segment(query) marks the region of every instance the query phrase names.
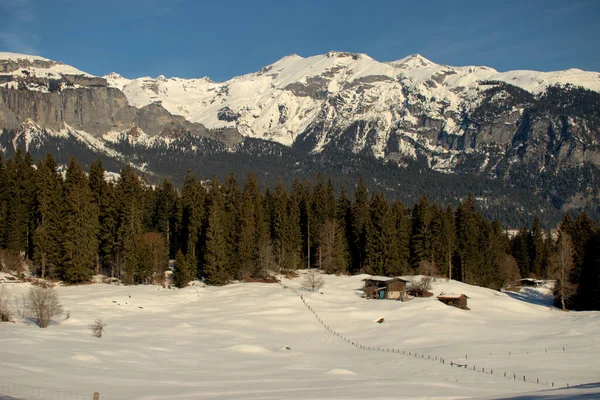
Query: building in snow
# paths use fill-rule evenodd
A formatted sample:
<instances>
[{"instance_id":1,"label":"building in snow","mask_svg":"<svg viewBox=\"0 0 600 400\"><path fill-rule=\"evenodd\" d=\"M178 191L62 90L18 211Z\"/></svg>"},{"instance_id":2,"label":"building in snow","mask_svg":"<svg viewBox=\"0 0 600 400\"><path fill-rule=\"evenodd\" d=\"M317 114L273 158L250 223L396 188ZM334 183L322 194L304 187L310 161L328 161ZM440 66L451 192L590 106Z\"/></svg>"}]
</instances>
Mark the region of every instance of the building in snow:
<instances>
[{"instance_id":1,"label":"building in snow","mask_svg":"<svg viewBox=\"0 0 600 400\"><path fill-rule=\"evenodd\" d=\"M398 277L394 277L372 276L372 277L364 279L364 286L363 290L365 293L367 298L378 299L388 299L404 301L407 296L406 285L408 281Z\"/></svg>"},{"instance_id":2,"label":"building in snow","mask_svg":"<svg viewBox=\"0 0 600 400\"><path fill-rule=\"evenodd\" d=\"M468 297L464 294L447 294L441 293L437 298L438 300L447 305L456 307L461 309L470 310L467 306L467 301Z\"/></svg>"}]
</instances>

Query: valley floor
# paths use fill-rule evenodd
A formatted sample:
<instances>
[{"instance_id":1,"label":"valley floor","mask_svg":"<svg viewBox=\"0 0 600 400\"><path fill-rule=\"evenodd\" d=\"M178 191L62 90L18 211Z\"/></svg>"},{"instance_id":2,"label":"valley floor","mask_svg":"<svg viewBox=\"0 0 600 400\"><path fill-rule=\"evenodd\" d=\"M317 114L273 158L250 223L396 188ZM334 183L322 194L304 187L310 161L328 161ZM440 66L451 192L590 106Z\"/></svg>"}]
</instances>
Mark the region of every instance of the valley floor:
<instances>
[{"instance_id":1,"label":"valley floor","mask_svg":"<svg viewBox=\"0 0 600 400\"><path fill-rule=\"evenodd\" d=\"M433 293L466 293L469 297L469 311L446 306L432 297L403 302L363 299L360 290L364 276L341 277L325 276L326 286L314 293L301 289L302 278L283 279L281 284L242 283L219 287L191 286L177 291L155 286L121 286L97 284L57 288L60 299L71 318L62 318L47 329L40 329L24 320L0 324L0 381L68 392L88 394L99 391L102 399L302 399L444 399L477 398L527 399L531 398L582 399L600 398L600 336L600 312L562 312L550 306L544 292L508 294L440 279L433 283ZM99 318L108 324L104 338L92 337L89 325ZM26 292L29 284L6 284L13 299ZM29 399L35 395L22 396L5 388L4 394ZM571 389L541 393L553 386Z\"/></svg>"}]
</instances>

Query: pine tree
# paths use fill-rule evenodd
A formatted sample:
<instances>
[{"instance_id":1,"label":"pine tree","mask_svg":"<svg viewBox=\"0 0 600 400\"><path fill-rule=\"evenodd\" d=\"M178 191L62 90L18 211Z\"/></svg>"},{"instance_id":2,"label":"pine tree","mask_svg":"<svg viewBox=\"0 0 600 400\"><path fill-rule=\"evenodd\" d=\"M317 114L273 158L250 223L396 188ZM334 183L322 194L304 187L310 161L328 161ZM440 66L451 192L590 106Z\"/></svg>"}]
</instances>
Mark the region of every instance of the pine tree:
<instances>
[{"instance_id":1,"label":"pine tree","mask_svg":"<svg viewBox=\"0 0 600 400\"><path fill-rule=\"evenodd\" d=\"M374 193L371 198L369 209L370 218L367 225L366 242L366 262L368 273L375 275L395 274L400 271L400 267L396 234L394 222L391 216L388 204L382 194Z\"/></svg>"},{"instance_id":2,"label":"pine tree","mask_svg":"<svg viewBox=\"0 0 600 400\"><path fill-rule=\"evenodd\" d=\"M531 261L529 257L529 248L530 246L529 233L524 226L514 238L513 237L512 244L511 253L517 262L522 276L527 277L531 276Z\"/></svg>"},{"instance_id":3,"label":"pine tree","mask_svg":"<svg viewBox=\"0 0 600 400\"><path fill-rule=\"evenodd\" d=\"M546 275L546 271L544 271L544 241L542 229L540 220L537 214L534 219L530 236L531 240L530 239L529 257L531 261L531 269L532 271L538 279L543 277Z\"/></svg>"},{"instance_id":4,"label":"pine tree","mask_svg":"<svg viewBox=\"0 0 600 400\"><path fill-rule=\"evenodd\" d=\"M97 251L97 239L98 223L96 218L97 212L86 175L75 159L71 158L66 172L65 189L65 230L63 240L64 258L61 276L64 281L72 283L83 282L89 280L94 270Z\"/></svg>"},{"instance_id":5,"label":"pine tree","mask_svg":"<svg viewBox=\"0 0 600 400\"><path fill-rule=\"evenodd\" d=\"M33 247L31 237L35 228L33 227L35 198L35 175L30 156L28 152L24 157L19 147L16 152L14 162L8 160L6 167L6 180L7 210L4 235L4 243L7 249L25 253L26 257L31 257L33 252Z\"/></svg>"},{"instance_id":6,"label":"pine tree","mask_svg":"<svg viewBox=\"0 0 600 400\"><path fill-rule=\"evenodd\" d=\"M167 243L170 256L174 256L179 246L178 238L177 234L180 223L179 208L179 196L172 182L165 179L162 185L157 189L153 217L153 223L154 229L163 234Z\"/></svg>"},{"instance_id":7,"label":"pine tree","mask_svg":"<svg viewBox=\"0 0 600 400\"><path fill-rule=\"evenodd\" d=\"M289 249L290 232L289 207L289 202L285 186L281 178L279 178L276 185L274 194L271 221L271 234L273 239L274 255L279 270L287 270L287 253Z\"/></svg>"},{"instance_id":8,"label":"pine tree","mask_svg":"<svg viewBox=\"0 0 600 400\"><path fill-rule=\"evenodd\" d=\"M210 207L207 231L205 256L204 275L206 283L212 285L222 285L227 283L231 278L228 272L228 263L226 247L226 239L223 227L222 202L217 200L212 203Z\"/></svg>"},{"instance_id":9,"label":"pine tree","mask_svg":"<svg viewBox=\"0 0 600 400\"><path fill-rule=\"evenodd\" d=\"M290 199L295 201L297 208L297 212L298 226L296 234L300 234L298 248L300 260L298 265L310 268L310 243L309 220L310 209L308 195L303 183L295 177L292 184L292 190L290 194Z\"/></svg>"},{"instance_id":10,"label":"pine tree","mask_svg":"<svg viewBox=\"0 0 600 400\"><path fill-rule=\"evenodd\" d=\"M206 191L202 186L201 182L197 181L192 173L188 172L185 178L182 190L182 205L183 209L182 218L182 236L181 240L183 252L187 262L191 265L193 271L197 271L199 259L199 244L202 233L203 220L205 219L205 203Z\"/></svg>"},{"instance_id":11,"label":"pine tree","mask_svg":"<svg viewBox=\"0 0 600 400\"><path fill-rule=\"evenodd\" d=\"M63 180L57 170L57 163L49 153L45 159L39 162L35 175L36 179L35 228L33 238L35 246L34 255L35 264L40 268L41 277L45 278L49 271L52 276L57 272L57 268L61 265L63 256L61 243L64 232L63 223L63 209L64 205L63 194Z\"/></svg>"},{"instance_id":12,"label":"pine tree","mask_svg":"<svg viewBox=\"0 0 600 400\"><path fill-rule=\"evenodd\" d=\"M196 277L196 272L194 267L186 258L180 249L177 253L175 260L175 264L173 274L173 279L176 286L180 288L186 287L190 281L192 281Z\"/></svg>"},{"instance_id":13,"label":"pine tree","mask_svg":"<svg viewBox=\"0 0 600 400\"><path fill-rule=\"evenodd\" d=\"M407 274L410 270L410 244L412 225L412 217L409 211L404 206L402 203L397 201L392 204L392 219L394 223L396 232L396 240L398 248L398 254L399 270L397 275Z\"/></svg>"},{"instance_id":14,"label":"pine tree","mask_svg":"<svg viewBox=\"0 0 600 400\"><path fill-rule=\"evenodd\" d=\"M352 271L355 273L363 269L366 261L366 241L367 229L369 222L369 204L367 188L363 178L361 175L355 194L355 198L352 210L352 233L351 237L352 247Z\"/></svg>"},{"instance_id":15,"label":"pine tree","mask_svg":"<svg viewBox=\"0 0 600 400\"><path fill-rule=\"evenodd\" d=\"M134 282L136 279L136 271L139 267L137 255L139 254L137 239L143 234L142 225L144 206L142 185L139 178L131 166L127 166L121 170L120 177L115 189L116 225L116 239L114 248L115 254L115 262L117 269L117 274L119 277L123 276L127 282Z\"/></svg>"},{"instance_id":16,"label":"pine tree","mask_svg":"<svg viewBox=\"0 0 600 400\"><path fill-rule=\"evenodd\" d=\"M89 183L92 194L93 202L96 206L97 214L96 216L89 216L96 219L99 227L97 235L97 240L99 244L96 254L95 267L95 274L100 274L101 254L101 242L103 237L102 233L104 229L101 225L102 218L106 212L106 208L107 206L106 201L108 186L104 178L104 170L101 159L99 159L92 162L89 172Z\"/></svg>"},{"instance_id":17,"label":"pine tree","mask_svg":"<svg viewBox=\"0 0 600 400\"><path fill-rule=\"evenodd\" d=\"M455 277L466 283L474 283L474 272L483 259L479 247L479 226L478 221L479 217L476 211L474 198L470 194L457 208L456 224L457 234L457 254L459 262L458 269L459 275Z\"/></svg>"},{"instance_id":18,"label":"pine tree","mask_svg":"<svg viewBox=\"0 0 600 400\"><path fill-rule=\"evenodd\" d=\"M444 236L443 248L446 253L446 262L440 265L442 273L452 280L453 264L453 256L456 249L456 233L455 214L452 207L448 206L444 212L442 222L442 229Z\"/></svg>"},{"instance_id":19,"label":"pine tree","mask_svg":"<svg viewBox=\"0 0 600 400\"><path fill-rule=\"evenodd\" d=\"M241 271L242 276L256 276L262 273L260 265L257 262L259 248L262 243L263 246L268 239L268 233L264 218L262 206L262 197L258 188L258 183L254 175L250 173L247 178L242 196L240 215L240 232L239 239L238 254Z\"/></svg>"},{"instance_id":20,"label":"pine tree","mask_svg":"<svg viewBox=\"0 0 600 400\"><path fill-rule=\"evenodd\" d=\"M412 218L413 224L410 247L411 252L412 265L414 269L418 266L420 261L425 260L435 264L434 254L433 251L434 247L432 226L433 222L433 208L429 203L427 197L422 197L418 204L417 203L413 209L413 214Z\"/></svg>"},{"instance_id":21,"label":"pine tree","mask_svg":"<svg viewBox=\"0 0 600 400\"><path fill-rule=\"evenodd\" d=\"M230 173L226 179L224 190L224 228L227 244L227 255L229 263L229 274L237 279L241 278L241 271L237 255L237 248L239 240L239 220L241 197L240 191L234 174Z\"/></svg>"}]
</instances>

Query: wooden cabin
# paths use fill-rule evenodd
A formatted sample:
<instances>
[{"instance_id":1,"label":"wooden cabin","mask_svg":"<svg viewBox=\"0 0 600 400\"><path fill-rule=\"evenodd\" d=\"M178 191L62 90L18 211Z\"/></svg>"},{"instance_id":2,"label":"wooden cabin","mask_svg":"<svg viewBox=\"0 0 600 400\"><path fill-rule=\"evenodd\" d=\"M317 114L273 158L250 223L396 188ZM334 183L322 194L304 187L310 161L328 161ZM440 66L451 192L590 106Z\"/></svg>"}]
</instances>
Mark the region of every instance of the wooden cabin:
<instances>
[{"instance_id":1,"label":"wooden cabin","mask_svg":"<svg viewBox=\"0 0 600 400\"><path fill-rule=\"evenodd\" d=\"M464 294L445 294L443 293L436 297L438 300L447 305L456 307L462 309L469 310L467 303L468 296Z\"/></svg>"},{"instance_id":2,"label":"wooden cabin","mask_svg":"<svg viewBox=\"0 0 600 400\"><path fill-rule=\"evenodd\" d=\"M522 287L538 287L538 281L534 279L530 278L525 278L516 281L516 285L514 286L518 285Z\"/></svg>"},{"instance_id":3,"label":"wooden cabin","mask_svg":"<svg viewBox=\"0 0 600 400\"><path fill-rule=\"evenodd\" d=\"M389 277L373 276L364 280L364 286L363 290L368 298L377 299L381 299L402 300L406 299L406 285L408 281L397 277Z\"/></svg>"}]
</instances>

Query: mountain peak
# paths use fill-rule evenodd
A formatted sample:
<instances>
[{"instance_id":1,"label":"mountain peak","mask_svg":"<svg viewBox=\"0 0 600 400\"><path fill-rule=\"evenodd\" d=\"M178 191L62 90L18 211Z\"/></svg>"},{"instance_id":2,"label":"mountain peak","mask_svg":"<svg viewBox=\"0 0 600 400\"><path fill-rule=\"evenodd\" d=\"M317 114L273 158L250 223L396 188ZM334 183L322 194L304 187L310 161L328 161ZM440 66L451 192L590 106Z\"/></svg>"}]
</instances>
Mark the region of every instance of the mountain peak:
<instances>
[{"instance_id":1,"label":"mountain peak","mask_svg":"<svg viewBox=\"0 0 600 400\"><path fill-rule=\"evenodd\" d=\"M413 54L403 58L399 60L388 63L396 67L408 68L409 69L415 68L432 67L438 66L439 65L431 61L419 54Z\"/></svg>"},{"instance_id":2,"label":"mountain peak","mask_svg":"<svg viewBox=\"0 0 600 400\"><path fill-rule=\"evenodd\" d=\"M18 60L41 61L53 61L51 60L43 57L18 53L4 52L0 52L0 60L14 60L14 61Z\"/></svg>"}]
</instances>

